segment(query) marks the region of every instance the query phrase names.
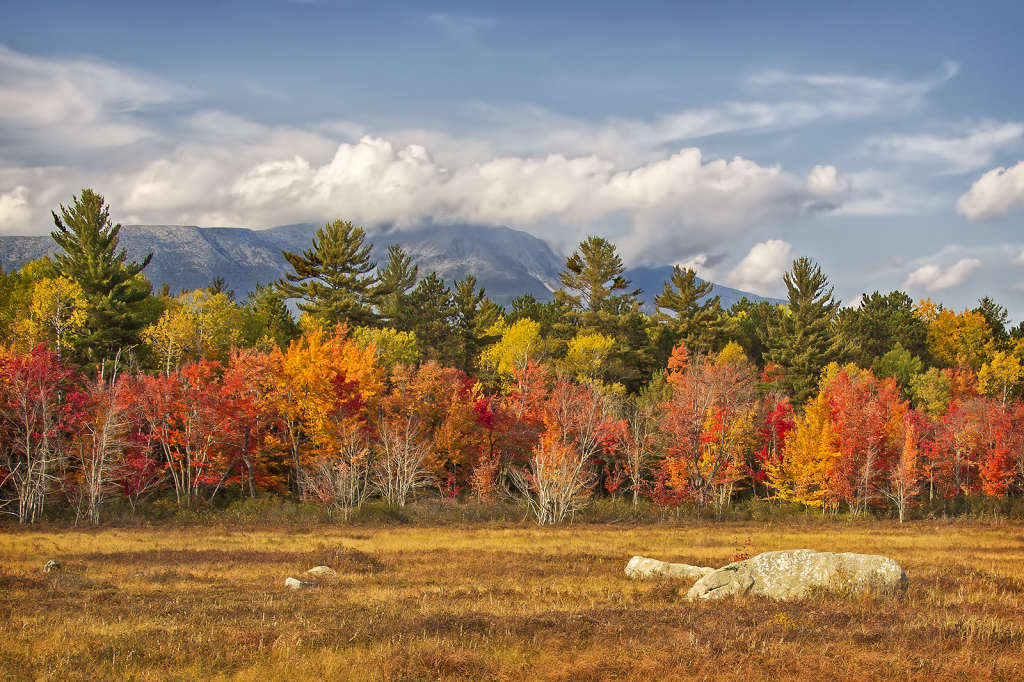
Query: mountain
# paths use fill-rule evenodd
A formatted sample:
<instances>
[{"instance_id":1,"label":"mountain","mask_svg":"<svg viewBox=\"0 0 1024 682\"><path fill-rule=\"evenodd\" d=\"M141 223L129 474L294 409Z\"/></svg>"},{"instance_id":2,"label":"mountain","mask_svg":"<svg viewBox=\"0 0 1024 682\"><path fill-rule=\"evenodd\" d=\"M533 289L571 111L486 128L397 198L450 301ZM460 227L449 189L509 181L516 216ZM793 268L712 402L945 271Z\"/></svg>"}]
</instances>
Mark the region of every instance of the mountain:
<instances>
[{"instance_id":1,"label":"mountain","mask_svg":"<svg viewBox=\"0 0 1024 682\"><path fill-rule=\"evenodd\" d=\"M299 252L310 247L319 224L304 223L257 230L238 228L155 225L123 225L120 234L120 245L127 251L129 259L139 261L152 251L154 258L144 272L158 289L165 282L173 292L209 285L218 276L242 298L258 284L266 284L283 277L290 269L281 251ZM505 227L469 225L428 225L409 230L368 230L368 240L374 244L373 254L382 262L386 260L388 246L399 243L418 265L422 276L434 271L449 284L472 273L493 301L506 305L517 296L529 293L542 301L552 300L552 291L559 286L558 274L564 267L565 259L553 251L546 242L527 233ZM7 270L21 267L26 261L53 253L56 245L49 236L0 236L0 265ZM653 310L653 294L660 292L673 271L671 266L632 268L625 273L635 287L642 287L646 310ZM744 296L752 300L772 300L716 285L714 293L720 295L725 308Z\"/></svg>"}]
</instances>

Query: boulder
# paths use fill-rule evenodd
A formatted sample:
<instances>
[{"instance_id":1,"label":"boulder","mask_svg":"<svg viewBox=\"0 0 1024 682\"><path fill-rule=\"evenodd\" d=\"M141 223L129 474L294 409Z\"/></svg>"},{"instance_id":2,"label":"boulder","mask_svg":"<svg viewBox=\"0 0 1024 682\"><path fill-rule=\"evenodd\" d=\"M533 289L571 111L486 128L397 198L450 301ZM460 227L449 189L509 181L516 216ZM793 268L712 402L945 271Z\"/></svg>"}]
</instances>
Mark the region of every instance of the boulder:
<instances>
[{"instance_id":1,"label":"boulder","mask_svg":"<svg viewBox=\"0 0 1024 682\"><path fill-rule=\"evenodd\" d=\"M285 581L285 586L293 590L301 590L314 587L314 583L310 582L305 582L288 576Z\"/></svg>"},{"instance_id":2,"label":"boulder","mask_svg":"<svg viewBox=\"0 0 1024 682\"><path fill-rule=\"evenodd\" d=\"M313 578L333 578L337 576L336 571L330 567L321 565L312 568L304 572L303 575Z\"/></svg>"},{"instance_id":3,"label":"boulder","mask_svg":"<svg viewBox=\"0 0 1024 682\"><path fill-rule=\"evenodd\" d=\"M625 569L626 576L632 579L671 578L682 578L688 580L697 580L715 571L713 568L692 566L685 564L670 563L640 556L634 556L628 563Z\"/></svg>"},{"instance_id":4,"label":"boulder","mask_svg":"<svg viewBox=\"0 0 1024 682\"><path fill-rule=\"evenodd\" d=\"M898 562L883 556L848 553L833 553L802 549L762 553L748 560L730 564L703 577L685 594L688 599L716 599L747 594L781 600L800 599L813 590L827 590L853 593L867 590L889 592L908 589L909 580Z\"/></svg>"},{"instance_id":5,"label":"boulder","mask_svg":"<svg viewBox=\"0 0 1024 682\"><path fill-rule=\"evenodd\" d=\"M51 559L43 566L43 571L46 572L56 571L61 569L61 565L59 561Z\"/></svg>"}]
</instances>

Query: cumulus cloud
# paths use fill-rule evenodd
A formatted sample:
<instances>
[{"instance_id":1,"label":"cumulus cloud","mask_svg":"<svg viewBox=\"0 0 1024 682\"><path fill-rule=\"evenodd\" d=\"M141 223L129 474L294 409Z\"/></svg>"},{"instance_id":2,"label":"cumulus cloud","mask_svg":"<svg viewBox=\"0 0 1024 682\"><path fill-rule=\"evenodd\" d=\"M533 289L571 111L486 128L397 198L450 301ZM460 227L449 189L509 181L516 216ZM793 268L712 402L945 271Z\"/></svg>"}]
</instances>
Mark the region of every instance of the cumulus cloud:
<instances>
[{"instance_id":1,"label":"cumulus cloud","mask_svg":"<svg viewBox=\"0 0 1024 682\"><path fill-rule=\"evenodd\" d=\"M31 216L31 211L28 200L29 189L23 186L17 186L11 192L0 193L0 233L9 232L14 232L22 225L28 222Z\"/></svg>"},{"instance_id":2,"label":"cumulus cloud","mask_svg":"<svg viewBox=\"0 0 1024 682\"><path fill-rule=\"evenodd\" d=\"M956 206L958 212L973 220L990 220L1000 217L1015 208L1024 207L1024 160L1009 169L1001 167L988 171L973 183L969 191L960 197Z\"/></svg>"},{"instance_id":3,"label":"cumulus cloud","mask_svg":"<svg viewBox=\"0 0 1024 682\"><path fill-rule=\"evenodd\" d=\"M728 273L727 282L735 288L765 296L777 295L783 291L783 275L792 263L792 245L782 240L769 240L753 246L745 257Z\"/></svg>"},{"instance_id":4,"label":"cumulus cloud","mask_svg":"<svg viewBox=\"0 0 1024 682\"><path fill-rule=\"evenodd\" d=\"M791 101L732 103L670 115L656 122L612 121L596 126L565 119L564 125L543 129L544 116L538 116L536 136L497 132L490 143L434 131L405 131L340 141L360 128L350 122L304 128L264 125L215 111L175 117L172 129L138 113L169 99L174 90L99 61L42 59L0 48L0 99L9 104L0 113L0 138L16 141L2 150L8 167L0 169L4 230L42 231L50 207L87 185L104 193L120 221L258 227L342 217L371 226L385 224L401 227L425 222L499 224L542 231L549 240L569 246L590 232L613 237L629 263L668 263L723 244L759 224L834 210L848 200L852 184L832 166L819 165L803 176L745 158L705 159L696 146L667 147L673 140L746 127L764 127L877 110L934 86L867 79L772 77L775 91L794 91ZM53 152L67 141L66 155L46 164L18 157L17 149ZM102 145L110 154L83 153Z\"/></svg>"},{"instance_id":5,"label":"cumulus cloud","mask_svg":"<svg viewBox=\"0 0 1024 682\"><path fill-rule=\"evenodd\" d=\"M957 136L941 136L932 134L893 136L875 141L868 146L887 157L903 162L938 165L946 173L963 173L991 164L995 153L1020 142L1024 134L1024 125L1016 122L999 123L990 121L984 122Z\"/></svg>"},{"instance_id":6,"label":"cumulus cloud","mask_svg":"<svg viewBox=\"0 0 1024 682\"><path fill-rule=\"evenodd\" d=\"M953 288L963 283L971 273L981 266L982 262L975 258L964 258L948 268L943 268L936 264L927 264L912 272L904 284L904 288L923 288L929 291L938 291Z\"/></svg>"}]
</instances>

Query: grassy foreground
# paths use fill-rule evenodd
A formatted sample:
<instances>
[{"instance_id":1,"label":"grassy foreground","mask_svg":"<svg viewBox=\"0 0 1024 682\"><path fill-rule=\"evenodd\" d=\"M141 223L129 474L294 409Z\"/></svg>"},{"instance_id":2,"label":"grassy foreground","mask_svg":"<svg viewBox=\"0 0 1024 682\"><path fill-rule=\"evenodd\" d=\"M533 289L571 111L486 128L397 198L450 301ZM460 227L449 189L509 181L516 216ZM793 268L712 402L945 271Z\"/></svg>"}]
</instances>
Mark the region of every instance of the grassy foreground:
<instances>
[{"instance_id":1,"label":"grassy foreground","mask_svg":"<svg viewBox=\"0 0 1024 682\"><path fill-rule=\"evenodd\" d=\"M241 531L222 528L69 530L8 528L0 534L0 678L14 680L136 679L383 680L826 680L842 674L856 680L1014 680L1024 678L1024 532L1020 524L923 523L912 524L820 525L713 524L687 527L572 526L552 529L471 527L319 528L309 531ZM634 582L623 577L624 564L632 554L718 567L740 548L750 552L799 548L884 554L901 562L912 583L905 597L822 595L800 603L777 603L751 598L713 603L686 603L677 593L690 585L678 581ZM319 563L335 567L340 575L315 590L286 591L283 581ZM53 557L65 563L61 574L44 574L40 567Z\"/></svg>"}]
</instances>

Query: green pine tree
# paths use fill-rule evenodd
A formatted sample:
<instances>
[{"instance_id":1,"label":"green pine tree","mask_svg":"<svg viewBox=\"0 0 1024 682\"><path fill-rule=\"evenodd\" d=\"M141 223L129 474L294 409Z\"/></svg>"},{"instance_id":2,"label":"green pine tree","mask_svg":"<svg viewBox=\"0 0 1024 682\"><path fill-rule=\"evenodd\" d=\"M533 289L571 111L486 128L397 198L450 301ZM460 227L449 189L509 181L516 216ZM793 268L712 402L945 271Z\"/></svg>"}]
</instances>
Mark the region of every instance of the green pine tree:
<instances>
[{"instance_id":1,"label":"green pine tree","mask_svg":"<svg viewBox=\"0 0 1024 682\"><path fill-rule=\"evenodd\" d=\"M642 290L629 290L630 282L623 275L625 268L612 243L603 238L591 236L581 243L578 250L566 260L566 270L559 274L563 289L555 292L556 302L567 310L571 321L585 330L615 336L619 317L638 308L637 298Z\"/></svg>"},{"instance_id":2,"label":"green pine tree","mask_svg":"<svg viewBox=\"0 0 1024 682\"><path fill-rule=\"evenodd\" d=\"M418 272L418 266L412 264L411 259L398 244L389 247L388 251L389 257L387 264L382 270L378 268L378 275L379 281L376 294L379 308L379 316L383 322L393 325L402 317L406 305L408 292L416 283Z\"/></svg>"},{"instance_id":3,"label":"green pine tree","mask_svg":"<svg viewBox=\"0 0 1024 682\"><path fill-rule=\"evenodd\" d=\"M365 231L349 222L337 220L319 229L312 241L312 247L299 254L282 252L294 271L275 283L275 291L285 299L301 299L297 307L331 326L344 323L352 327L373 325L377 318L375 311L382 293L379 287L380 277L375 273L376 263L371 260L372 244L364 244Z\"/></svg>"},{"instance_id":4,"label":"green pine tree","mask_svg":"<svg viewBox=\"0 0 1024 682\"><path fill-rule=\"evenodd\" d=\"M414 332L425 360L434 360L445 366L457 366L461 358L460 345L460 336L455 325L457 310L452 292L445 284L442 278L433 272L421 280L409 294L402 315L396 322L396 328L400 331L409 331Z\"/></svg>"},{"instance_id":5,"label":"green pine tree","mask_svg":"<svg viewBox=\"0 0 1024 682\"><path fill-rule=\"evenodd\" d=\"M860 306L842 309L838 314L837 321L838 334L850 349L851 358L863 368L870 367L899 344L913 356L927 357L927 325L915 312L913 300L904 292L894 291L884 295L877 292L862 296Z\"/></svg>"},{"instance_id":6,"label":"green pine tree","mask_svg":"<svg viewBox=\"0 0 1024 682\"><path fill-rule=\"evenodd\" d=\"M654 303L660 309L655 317L667 334L672 346L682 343L691 352L710 352L715 348L722 334L720 296L711 296L713 283L697 279L695 270L688 268L684 271L678 264L673 270L670 282L666 282L663 292L654 296ZM674 315L669 315L662 311L670 311Z\"/></svg>"},{"instance_id":7,"label":"green pine tree","mask_svg":"<svg viewBox=\"0 0 1024 682\"><path fill-rule=\"evenodd\" d=\"M153 254L148 254L142 263L128 262L125 250L118 251L120 224L112 225L104 198L90 189L84 189L70 207L60 206L61 215L52 213L57 230L50 235L63 251L55 256L55 266L59 274L78 283L86 295L89 306L83 341L80 345L79 361L87 371L100 368L123 351L139 344L139 333L150 321L145 303L152 293L152 286L141 273L151 260Z\"/></svg>"},{"instance_id":8,"label":"green pine tree","mask_svg":"<svg viewBox=\"0 0 1024 682\"><path fill-rule=\"evenodd\" d=\"M832 361L838 361L842 355L842 347L831 328L840 304L832 298L833 289L828 287L828 279L810 258L802 257L793 262L792 269L784 275L789 301L787 313L779 317L760 333L767 349L764 355L765 363L773 365L781 372L780 384L792 394L794 403L802 404L816 392L821 370Z\"/></svg>"}]
</instances>

